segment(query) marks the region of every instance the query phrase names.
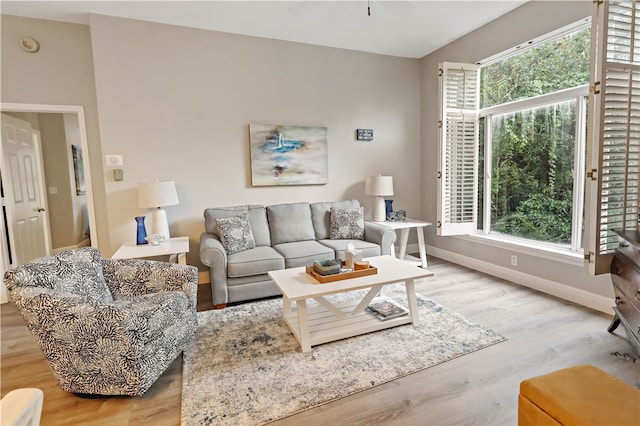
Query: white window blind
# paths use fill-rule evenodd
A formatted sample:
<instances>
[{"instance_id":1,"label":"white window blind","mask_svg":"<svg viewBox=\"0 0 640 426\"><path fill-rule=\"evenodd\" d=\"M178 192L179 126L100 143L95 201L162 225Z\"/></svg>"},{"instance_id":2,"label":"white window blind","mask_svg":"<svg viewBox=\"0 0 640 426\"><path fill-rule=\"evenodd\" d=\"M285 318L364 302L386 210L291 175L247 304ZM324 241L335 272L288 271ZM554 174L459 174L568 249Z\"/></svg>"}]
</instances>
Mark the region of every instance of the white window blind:
<instances>
[{"instance_id":1,"label":"white window blind","mask_svg":"<svg viewBox=\"0 0 640 426\"><path fill-rule=\"evenodd\" d=\"M608 273L612 255L618 244L618 237L613 231L617 229L633 230L638 229L640 169L640 3L636 1L606 1L595 5L592 20L592 51L591 92L589 102L589 138L586 196L587 213L585 219L585 266L591 274Z\"/></svg>"},{"instance_id":2,"label":"white window blind","mask_svg":"<svg viewBox=\"0 0 640 426\"><path fill-rule=\"evenodd\" d=\"M478 149L479 68L477 64L444 63L439 65L439 130L438 135L439 157L438 184L438 214L437 231L438 235L453 235L475 233L477 225Z\"/></svg>"}]
</instances>

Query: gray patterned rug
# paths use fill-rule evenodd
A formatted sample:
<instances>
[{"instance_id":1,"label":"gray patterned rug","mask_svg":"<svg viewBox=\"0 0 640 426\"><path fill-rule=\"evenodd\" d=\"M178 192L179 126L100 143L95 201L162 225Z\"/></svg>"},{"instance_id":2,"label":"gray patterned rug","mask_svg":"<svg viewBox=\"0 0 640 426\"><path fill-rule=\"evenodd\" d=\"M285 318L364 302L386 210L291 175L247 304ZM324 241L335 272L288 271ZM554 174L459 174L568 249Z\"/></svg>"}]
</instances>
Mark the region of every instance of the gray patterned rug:
<instances>
[{"instance_id":1,"label":"gray patterned rug","mask_svg":"<svg viewBox=\"0 0 640 426\"><path fill-rule=\"evenodd\" d=\"M282 318L282 299L275 299L198 313L199 330L193 342L184 353L181 425L257 425L266 423L390 381L498 343L507 339L418 294L420 325L406 325L313 347L311 352L302 353L295 338ZM407 306L403 286L397 284L383 288L383 294ZM345 295L335 295L334 299L339 300Z\"/></svg>"}]
</instances>

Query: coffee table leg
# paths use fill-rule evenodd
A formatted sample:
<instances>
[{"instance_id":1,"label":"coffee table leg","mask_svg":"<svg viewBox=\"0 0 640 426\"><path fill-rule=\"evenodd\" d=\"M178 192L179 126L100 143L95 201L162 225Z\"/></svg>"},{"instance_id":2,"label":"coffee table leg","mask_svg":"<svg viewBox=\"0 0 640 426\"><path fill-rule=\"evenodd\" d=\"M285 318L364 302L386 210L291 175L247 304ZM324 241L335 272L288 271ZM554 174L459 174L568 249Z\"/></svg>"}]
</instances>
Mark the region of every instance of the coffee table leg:
<instances>
[{"instance_id":1,"label":"coffee table leg","mask_svg":"<svg viewBox=\"0 0 640 426\"><path fill-rule=\"evenodd\" d=\"M311 350L310 341L310 333L308 321L308 314L307 312L306 299L296 300L298 318L300 342L302 352L308 352Z\"/></svg>"},{"instance_id":2,"label":"coffee table leg","mask_svg":"<svg viewBox=\"0 0 640 426\"><path fill-rule=\"evenodd\" d=\"M416 326L419 322L419 320L416 294L415 289L415 285L414 280L406 280L405 285L407 296L407 302L408 300L410 314L412 318L412 323Z\"/></svg>"}]
</instances>

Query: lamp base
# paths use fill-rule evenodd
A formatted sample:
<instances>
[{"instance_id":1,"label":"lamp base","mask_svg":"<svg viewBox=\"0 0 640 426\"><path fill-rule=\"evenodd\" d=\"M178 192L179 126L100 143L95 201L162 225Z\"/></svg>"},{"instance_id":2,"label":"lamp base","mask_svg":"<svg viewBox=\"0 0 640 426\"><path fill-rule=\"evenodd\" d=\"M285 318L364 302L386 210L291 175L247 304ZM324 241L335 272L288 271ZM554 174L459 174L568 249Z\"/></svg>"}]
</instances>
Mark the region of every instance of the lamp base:
<instances>
[{"instance_id":1,"label":"lamp base","mask_svg":"<svg viewBox=\"0 0 640 426\"><path fill-rule=\"evenodd\" d=\"M376 196L375 201L374 210L373 221L380 222L384 222L386 219L386 211L384 198L381 196Z\"/></svg>"},{"instance_id":2,"label":"lamp base","mask_svg":"<svg viewBox=\"0 0 640 426\"><path fill-rule=\"evenodd\" d=\"M169 229L166 212L163 208L159 207L152 211L152 234L156 234L160 236L161 241L167 240L170 238Z\"/></svg>"}]
</instances>

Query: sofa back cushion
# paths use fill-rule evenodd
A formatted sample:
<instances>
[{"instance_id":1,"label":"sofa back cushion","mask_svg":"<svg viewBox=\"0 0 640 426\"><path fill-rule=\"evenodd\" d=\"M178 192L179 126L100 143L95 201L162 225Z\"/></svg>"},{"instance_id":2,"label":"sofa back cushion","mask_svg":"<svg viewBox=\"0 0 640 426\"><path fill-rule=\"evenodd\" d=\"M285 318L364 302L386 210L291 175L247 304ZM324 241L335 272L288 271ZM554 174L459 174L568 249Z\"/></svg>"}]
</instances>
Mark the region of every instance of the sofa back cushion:
<instances>
[{"instance_id":1,"label":"sofa back cushion","mask_svg":"<svg viewBox=\"0 0 640 426\"><path fill-rule=\"evenodd\" d=\"M330 239L331 214L331 207L342 209L347 208L357 208L361 206L358 200L344 200L346 201L330 202L324 202L312 203L310 206L313 225L315 233L315 240Z\"/></svg>"},{"instance_id":2,"label":"sofa back cushion","mask_svg":"<svg viewBox=\"0 0 640 426\"><path fill-rule=\"evenodd\" d=\"M299 203L283 204L267 206L268 221L271 234L271 240L273 245L290 242L313 240L315 239L315 234L311 218L310 204L305 202Z\"/></svg>"},{"instance_id":3,"label":"sofa back cushion","mask_svg":"<svg viewBox=\"0 0 640 426\"><path fill-rule=\"evenodd\" d=\"M271 241L265 206L260 205L245 205L239 206L212 208L205 209L204 214L206 232L213 234L220 238L217 229L216 218L226 218L234 216L239 216L244 213L248 213L249 222L256 246L271 246Z\"/></svg>"}]
</instances>

